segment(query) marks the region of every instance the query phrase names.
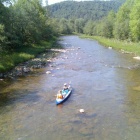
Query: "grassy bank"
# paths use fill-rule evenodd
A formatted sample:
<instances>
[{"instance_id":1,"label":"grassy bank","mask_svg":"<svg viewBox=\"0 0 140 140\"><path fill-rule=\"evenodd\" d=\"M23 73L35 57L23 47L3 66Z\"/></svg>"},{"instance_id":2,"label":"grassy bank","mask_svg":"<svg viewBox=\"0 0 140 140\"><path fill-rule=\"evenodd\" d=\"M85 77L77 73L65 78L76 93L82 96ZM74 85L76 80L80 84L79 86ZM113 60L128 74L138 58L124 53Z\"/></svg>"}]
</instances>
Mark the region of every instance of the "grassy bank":
<instances>
[{"instance_id":1,"label":"grassy bank","mask_svg":"<svg viewBox=\"0 0 140 140\"><path fill-rule=\"evenodd\" d=\"M84 38L88 38L96 40L101 44L107 47L111 47L117 50L121 50L128 53L132 53L137 56L139 56L140 54L140 43L126 42L128 41L122 41L114 39L109 39L102 37L97 36L93 36L81 35L80 37Z\"/></svg>"},{"instance_id":2,"label":"grassy bank","mask_svg":"<svg viewBox=\"0 0 140 140\"><path fill-rule=\"evenodd\" d=\"M15 52L4 54L1 56L0 63L0 73L5 72L11 69L17 65L18 64L24 62L28 60L36 57L37 54L38 56L38 54L43 52L47 49L49 49L55 46L56 42L56 39L54 39L48 42L43 41L38 45L33 45L28 47L24 47L20 48L19 46L19 49Z\"/></svg>"}]
</instances>

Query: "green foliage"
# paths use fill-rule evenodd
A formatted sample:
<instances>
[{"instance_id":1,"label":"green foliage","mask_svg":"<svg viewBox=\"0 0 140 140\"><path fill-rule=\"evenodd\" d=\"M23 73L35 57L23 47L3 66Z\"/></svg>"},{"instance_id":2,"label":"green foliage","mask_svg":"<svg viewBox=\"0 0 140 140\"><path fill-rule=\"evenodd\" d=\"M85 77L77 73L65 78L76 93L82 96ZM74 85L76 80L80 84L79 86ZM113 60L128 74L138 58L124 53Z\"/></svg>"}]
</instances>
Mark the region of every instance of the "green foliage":
<instances>
[{"instance_id":1,"label":"green foliage","mask_svg":"<svg viewBox=\"0 0 140 140\"><path fill-rule=\"evenodd\" d=\"M113 31L114 33L114 25L116 17L116 15L114 11L118 11L117 10L122 3L124 3L125 0L117 0L112 1L89 1L79 2L69 1L56 4L50 6L47 8L51 10L50 11L51 15L58 19L59 22L58 23L59 33L66 34L70 34L73 32L80 33L84 33L90 35L95 35L104 36L108 38L113 38L114 36Z\"/></svg>"},{"instance_id":2,"label":"green foliage","mask_svg":"<svg viewBox=\"0 0 140 140\"><path fill-rule=\"evenodd\" d=\"M41 7L40 2L37 0L30 0L32 1L24 0L18 0L17 3L14 4L13 11L14 17L16 22L14 22L13 27L16 31L16 34L18 34L18 39L20 40L22 44L37 43L41 40L42 40L46 33L47 32L46 29L47 28L46 21L48 18L45 14L45 10Z\"/></svg>"},{"instance_id":3,"label":"green foliage","mask_svg":"<svg viewBox=\"0 0 140 140\"><path fill-rule=\"evenodd\" d=\"M61 19L53 19L55 28L59 34L72 34L74 32L79 33L83 33L83 29L85 25L85 20L81 19L75 19L77 20L70 19L68 20L63 18Z\"/></svg>"},{"instance_id":4,"label":"green foliage","mask_svg":"<svg viewBox=\"0 0 140 140\"><path fill-rule=\"evenodd\" d=\"M130 10L132 5L129 4L131 3L127 1L119 10L116 17L116 20L114 28L114 36L116 39L120 39L124 40L129 38L130 34L128 33L130 33L129 22L130 19L129 18ZM128 0L130 1L132 0Z\"/></svg>"},{"instance_id":5,"label":"green foliage","mask_svg":"<svg viewBox=\"0 0 140 140\"><path fill-rule=\"evenodd\" d=\"M93 35L94 23L92 20L90 20L85 24L84 29L84 33L89 35Z\"/></svg>"},{"instance_id":6,"label":"green foliage","mask_svg":"<svg viewBox=\"0 0 140 140\"><path fill-rule=\"evenodd\" d=\"M113 38L113 31L115 19L115 15L114 11L110 11L106 19L105 18L104 27L103 25L104 29L103 27L104 32L103 36L109 38Z\"/></svg>"},{"instance_id":7,"label":"green foliage","mask_svg":"<svg viewBox=\"0 0 140 140\"><path fill-rule=\"evenodd\" d=\"M70 34L70 32L71 34L70 29L68 25L68 21L67 20L63 18L64 19L60 19L59 24L59 30L61 34Z\"/></svg>"},{"instance_id":8,"label":"green foliage","mask_svg":"<svg viewBox=\"0 0 140 140\"><path fill-rule=\"evenodd\" d=\"M8 6L10 7L5 7L2 2L5 0L1 1L0 2L0 23L1 27L0 32L0 44L1 44L3 39L5 39L5 44L0 45L5 49L10 50L15 50L19 47L28 45L28 46L33 43L38 43L42 40L47 40L52 38L54 34L56 34L51 24L51 21L49 17L45 8L40 5L41 1L39 0L22 0L14 1L13 5Z\"/></svg>"},{"instance_id":9,"label":"green foliage","mask_svg":"<svg viewBox=\"0 0 140 140\"><path fill-rule=\"evenodd\" d=\"M38 53L42 53L43 52L47 49L51 48L54 43L55 40L53 39L52 41L48 42L42 41L40 45L36 45L34 44L29 47L28 46L20 48L17 48L19 49L15 52L11 53L10 52L8 53L3 54L5 55L1 55L0 64L0 73L3 72L4 72L12 68L19 63L26 61L35 57Z\"/></svg>"},{"instance_id":10,"label":"green foliage","mask_svg":"<svg viewBox=\"0 0 140 140\"><path fill-rule=\"evenodd\" d=\"M79 33L83 33L83 29L85 25L85 20L81 18L80 19L76 19L75 22L75 28L74 26L75 32Z\"/></svg>"},{"instance_id":11,"label":"green foliage","mask_svg":"<svg viewBox=\"0 0 140 140\"><path fill-rule=\"evenodd\" d=\"M0 47L2 50L2 46L6 43L4 43L6 39L4 29L4 25L0 24Z\"/></svg>"},{"instance_id":12,"label":"green foliage","mask_svg":"<svg viewBox=\"0 0 140 140\"><path fill-rule=\"evenodd\" d=\"M130 24L131 36L133 41L140 41L140 2L137 0L135 0L133 8L131 9L130 18Z\"/></svg>"},{"instance_id":13,"label":"green foliage","mask_svg":"<svg viewBox=\"0 0 140 140\"><path fill-rule=\"evenodd\" d=\"M120 6L124 3L125 0L119 0L103 1L99 1L95 0L97 1L80 1L82 2L68 1L59 3L52 5L48 6L51 16L55 18L59 18L74 19L72 18L77 19L82 18L86 20L98 20L105 16L107 16L108 12L112 10L116 12Z\"/></svg>"},{"instance_id":14,"label":"green foliage","mask_svg":"<svg viewBox=\"0 0 140 140\"><path fill-rule=\"evenodd\" d=\"M7 27L9 24L8 19L9 21L8 17L9 19L9 13L10 15L9 11L10 10L6 7L0 2L0 53L3 49L4 51L6 46L7 40L7 34L6 33Z\"/></svg>"},{"instance_id":15,"label":"green foliage","mask_svg":"<svg viewBox=\"0 0 140 140\"><path fill-rule=\"evenodd\" d=\"M126 1L120 8L119 10L115 15L114 11L110 11L108 15L100 20L95 22L94 20L94 22L90 20L86 23L84 29L84 33L90 35L102 36L108 38L114 38L119 40L123 40L139 42L140 40L140 20L139 22L140 16L140 4L139 0L126 0Z\"/></svg>"},{"instance_id":16,"label":"green foliage","mask_svg":"<svg viewBox=\"0 0 140 140\"><path fill-rule=\"evenodd\" d=\"M68 22L68 26L70 30L70 33L75 32L75 28L74 30L75 26L75 20L73 19L69 19Z\"/></svg>"}]
</instances>

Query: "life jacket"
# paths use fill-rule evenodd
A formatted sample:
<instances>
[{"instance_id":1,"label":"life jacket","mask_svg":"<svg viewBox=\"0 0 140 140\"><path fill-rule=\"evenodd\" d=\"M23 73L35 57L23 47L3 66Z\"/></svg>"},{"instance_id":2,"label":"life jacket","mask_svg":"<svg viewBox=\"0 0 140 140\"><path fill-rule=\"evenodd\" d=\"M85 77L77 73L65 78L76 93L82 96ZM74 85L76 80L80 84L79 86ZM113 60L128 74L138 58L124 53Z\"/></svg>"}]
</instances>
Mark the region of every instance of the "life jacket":
<instances>
[{"instance_id":1,"label":"life jacket","mask_svg":"<svg viewBox=\"0 0 140 140\"><path fill-rule=\"evenodd\" d=\"M62 94L57 94L57 98L59 99L63 99L63 98Z\"/></svg>"}]
</instances>

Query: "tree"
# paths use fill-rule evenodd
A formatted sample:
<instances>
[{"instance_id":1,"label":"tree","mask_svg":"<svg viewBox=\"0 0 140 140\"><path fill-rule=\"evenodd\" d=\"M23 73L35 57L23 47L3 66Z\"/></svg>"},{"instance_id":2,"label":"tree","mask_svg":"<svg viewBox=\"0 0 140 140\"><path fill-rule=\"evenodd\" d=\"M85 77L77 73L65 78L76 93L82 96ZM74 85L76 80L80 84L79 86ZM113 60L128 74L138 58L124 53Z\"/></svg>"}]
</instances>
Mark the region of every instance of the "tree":
<instances>
[{"instance_id":1,"label":"tree","mask_svg":"<svg viewBox=\"0 0 140 140\"><path fill-rule=\"evenodd\" d=\"M116 16L114 11L110 11L107 17L107 20L105 28L106 29L105 32L105 37L111 38L115 37L113 35L114 24Z\"/></svg>"},{"instance_id":2,"label":"tree","mask_svg":"<svg viewBox=\"0 0 140 140\"><path fill-rule=\"evenodd\" d=\"M50 8L50 13L52 17L60 19L61 18L70 19L74 18L77 19L82 18L86 20L93 20L93 21L102 19L103 17L107 16L108 12L112 10L116 12L117 12L119 7L123 4L125 0L113 0L107 1L101 0L95 1L95 0L93 1L84 1L80 2L72 1L67 1L60 3L58 3L48 6L49 10Z\"/></svg>"},{"instance_id":3,"label":"tree","mask_svg":"<svg viewBox=\"0 0 140 140\"><path fill-rule=\"evenodd\" d=\"M0 46L1 50L5 50L7 45L6 46L7 40L7 34L8 34L7 30L10 29L10 24L9 20L10 14L10 10L6 7L4 6L2 2L4 2L4 0L2 1L0 1Z\"/></svg>"},{"instance_id":4,"label":"tree","mask_svg":"<svg viewBox=\"0 0 140 140\"><path fill-rule=\"evenodd\" d=\"M80 19L76 19L75 22L75 32L79 33L83 33L83 29L85 25L85 20L81 18Z\"/></svg>"},{"instance_id":5,"label":"tree","mask_svg":"<svg viewBox=\"0 0 140 140\"><path fill-rule=\"evenodd\" d=\"M70 34L71 33L70 29L68 25L68 20L67 20L63 18L64 19L60 19L59 24L60 33L63 34Z\"/></svg>"},{"instance_id":6,"label":"tree","mask_svg":"<svg viewBox=\"0 0 140 140\"><path fill-rule=\"evenodd\" d=\"M130 26L131 36L133 41L140 41L140 4L139 0L135 0L134 5L132 8L130 15Z\"/></svg>"},{"instance_id":7,"label":"tree","mask_svg":"<svg viewBox=\"0 0 140 140\"><path fill-rule=\"evenodd\" d=\"M113 33L115 38L118 39L124 40L129 38L130 36L129 20L131 19L129 17L131 6L132 8L133 0L127 0L125 4L122 5L122 6L119 10L117 14L115 24Z\"/></svg>"},{"instance_id":8,"label":"tree","mask_svg":"<svg viewBox=\"0 0 140 140\"><path fill-rule=\"evenodd\" d=\"M70 19L68 20L68 24L70 31L70 33L72 33L76 30L74 29L75 23L75 19Z\"/></svg>"},{"instance_id":9,"label":"tree","mask_svg":"<svg viewBox=\"0 0 140 140\"><path fill-rule=\"evenodd\" d=\"M45 38L48 38L49 36L50 30L49 28L50 28L48 24L47 19L49 22L49 18L47 16L45 9L41 6L40 1L41 0L18 0L17 3L14 4L13 9L13 16L15 17L15 21L13 24L14 31L18 34L18 39L23 43L21 44L25 44L25 45L29 43L36 43Z\"/></svg>"},{"instance_id":10,"label":"tree","mask_svg":"<svg viewBox=\"0 0 140 140\"><path fill-rule=\"evenodd\" d=\"M5 45L6 38L4 29L4 25L0 24L0 52L2 52Z\"/></svg>"}]
</instances>

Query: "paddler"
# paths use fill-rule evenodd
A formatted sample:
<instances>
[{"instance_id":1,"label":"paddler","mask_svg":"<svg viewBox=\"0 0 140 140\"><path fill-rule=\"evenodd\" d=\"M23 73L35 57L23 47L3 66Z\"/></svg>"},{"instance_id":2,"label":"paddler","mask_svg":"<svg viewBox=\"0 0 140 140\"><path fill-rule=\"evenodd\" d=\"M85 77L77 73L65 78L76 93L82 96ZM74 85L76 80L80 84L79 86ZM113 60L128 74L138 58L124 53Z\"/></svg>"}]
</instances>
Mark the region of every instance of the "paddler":
<instances>
[{"instance_id":1,"label":"paddler","mask_svg":"<svg viewBox=\"0 0 140 140\"><path fill-rule=\"evenodd\" d=\"M62 91L60 89L57 95L57 99L63 99Z\"/></svg>"},{"instance_id":2,"label":"paddler","mask_svg":"<svg viewBox=\"0 0 140 140\"><path fill-rule=\"evenodd\" d=\"M67 83L64 83L63 90L69 90L70 86L67 85Z\"/></svg>"}]
</instances>

